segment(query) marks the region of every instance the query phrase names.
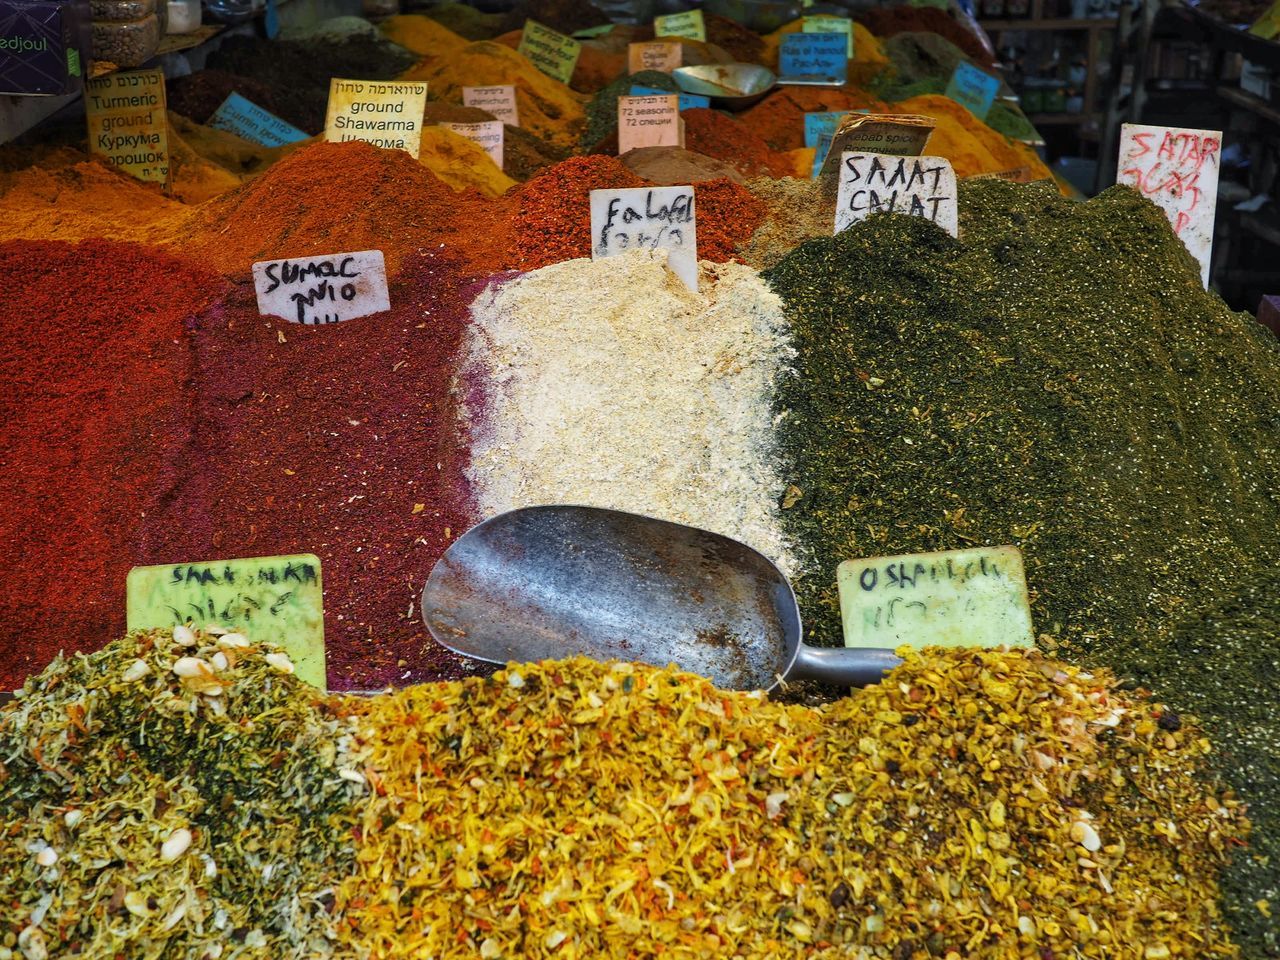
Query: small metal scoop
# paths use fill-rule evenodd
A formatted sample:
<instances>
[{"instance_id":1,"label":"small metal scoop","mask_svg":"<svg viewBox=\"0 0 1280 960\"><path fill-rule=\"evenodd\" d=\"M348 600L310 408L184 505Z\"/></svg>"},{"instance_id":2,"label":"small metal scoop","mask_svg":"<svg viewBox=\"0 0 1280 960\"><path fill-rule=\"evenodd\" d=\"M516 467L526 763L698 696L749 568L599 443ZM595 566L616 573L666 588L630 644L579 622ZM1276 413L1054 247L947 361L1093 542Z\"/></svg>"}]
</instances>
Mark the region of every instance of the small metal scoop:
<instances>
[{"instance_id":1,"label":"small metal scoop","mask_svg":"<svg viewBox=\"0 0 1280 960\"><path fill-rule=\"evenodd\" d=\"M708 677L724 688L772 690L784 680L810 679L841 686L859 686L875 682L901 661L886 649L824 649L803 645L799 610L790 584L774 564L755 550L729 537L646 516L590 507L553 505L518 509L487 519L453 543L436 564L422 593L421 606L425 626L439 643L457 653L494 663L564 658L576 655L677 666Z\"/></svg>"}]
</instances>

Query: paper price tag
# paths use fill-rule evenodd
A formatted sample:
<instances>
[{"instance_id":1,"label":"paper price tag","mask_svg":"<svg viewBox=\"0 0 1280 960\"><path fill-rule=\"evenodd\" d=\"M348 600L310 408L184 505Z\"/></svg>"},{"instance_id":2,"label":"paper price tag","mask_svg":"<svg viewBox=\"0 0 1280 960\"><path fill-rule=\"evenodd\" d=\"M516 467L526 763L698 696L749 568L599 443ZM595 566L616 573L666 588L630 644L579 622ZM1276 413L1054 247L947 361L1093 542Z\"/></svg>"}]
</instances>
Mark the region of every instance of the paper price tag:
<instances>
[{"instance_id":1,"label":"paper price tag","mask_svg":"<svg viewBox=\"0 0 1280 960\"><path fill-rule=\"evenodd\" d=\"M518 126L518 110L514 85L502 85L483 87L463 87L463 102L465 106L484 110L494 115L495 118L513 126Z\"/></svg>"},{"instance_id":2,"label":"paper price tag","mask_svg":"<svg viewBox=\"0 0 1280 960\"><path fill-rule=\"evenodd\" d=\"M637 148L659 146L684 146L683 123L679 116L679 100L676 94L659 96L618 97L618 151L620 155Z\"/></svg>"},{"instance_id":3,"label":"paper price tag","mask_svg":"<svg viewBox=\"0 0 1280 960\"><path fill-rule=\"evenodd\" d=\"M847 81L847 61L845 36L835 33L802 33L787 34L782 38L779 54L779 83L822 84L839 85Z\"/></svg>"},{"instance_id":4,"label":"paper price tag","mask_svg":"<svg viewBox=\"0 0 1280 960\"><path fill-rule=\"evenodd\" d=\"M927 646L1030 647L1035 643L1021 551L1013 545L844 561L836 570L845 646L892 648L905 644L919 649Z\"/></svg>"},{"instance_id":5,"label":"paper price tag","mask_svg":"<svg viewBox=\"0 0 1280 960\"><path fill-rule=\"evenodd\" d=\"M839 183L838 171L842 154L847 151L903 156L917 156L922 153L936 122L932 117L913 115L867 115L856 112L846 117L840 122L820 174L821 188L826 196L835 197Z\"/></svg>"},{"instance_id":6,"label":"paper price tag","mask_svg":"<svg viewBox=\"0 0 1280 960\"><path fill-rule=\"evenodd\" d=\"M628 44L628 59L629 73L637 73L643 71L654 71L669 73L682 65L683 55L683 46L677 42L641 42Z\"/></svg>"},{"instance_id":7,"label":"paper price tag","mask_svg":"<svg viewBox=\"0 0 1280 960\"><path fill-rule=\"evenodd\" d=\"M401 149L418 158L428 84L424 82L350 80L333 78L330 86L324 139L331 142L364 141L386 149Z\"/></svg>"},{"instance_id":8,"label":"paper price tag","mask_svg":"<svg viewBox=\"0 0 1280 960\"><path fill-rule=\"evenodd\" d=\"M902 157L871 153L844 152L841 157L840 180L836 207L835 234L875 213L896 213L927 218L954 236L958 236L957 180L950 162L942 157Z\"/></svg>"},{"instance_id":9,"label":"paper price tag","mask_svg":"<svg viewBox=\"0 0 1280 960\"><path fill-rule=\"evenodd\" d=\"M209 120L206 125L233 133L251 142L270 147L275 147L308 139L309 135L253 103L237 93L232 91Z\"/></svg>"},{"instance_id":10,"label":"paper price tag","mask_svg":"<svg viewBox=\"0 0 1280 960\"><path fill-rule=\"evenodd\" d=\"M271 316L306 325L339 323L391 309L382 251L371 250L312 257L256 262L252 267L259 312L264 316Z\"/></svg>"},{"instance_id":11,"label":"paper price tag","mask_svg":"<svg viewBox=\"0 0 1280 960\"><path fill-rule=\"evenodd\" d=\"M271 642L283 647L293 664L298 678L323 690L326 684L321 568L319 559L313 554L293 555L133 567L126 583L127 629L166 628L189 622L198 627L215 625L243 632L251 642Z\"/></svg>"},{"instance_id":12,"label":"paper price tag","mask_svg":"<svg viewBox=\"0 0 1280 960\"><path fill-rule=\"evenodd\" d=\"M962 60L956 67L944 92L947 97L964 106L980 120L985 120L991 108L1000 86L1000 79Z\"/></svg>"},{"instance_id":13,"label":"paper price tag","mask_svg":"<svg viewBox=\"0 0 1280 960\"><path fill-rule=\"evenodd\" d=\"M846 59L855 59L855 51L853 29L853 21L849 18L824 15L807 16L802 19L802 32L809 33L841 33L847 37Z\"/></svg>"},{"instance_id":14,"label":"paper price tag","mask_svg":"<svg viewBox=\"0 0 1280 960\"><path fill-rule=\"evenodd\" d=\"M500 120L496 120L470 124L458 123L442 123L441 126L480 145L501 170L504 158L504 123Z\"/></svg>"},{"instance_id":15,"label":"paper price tag","mask_svg":"<svg viewBox=\"0 0 1280 960\"><path fill-rule=\"evenodd\" d=\"M821 135L825 133L833 136L842 120L851 111L839 111L837 112L808 112L804 114L804 147L813 147L817 145Z\"/></svg>"},{"instance_id":16,"label":"paper price tag","mask_svg":"<svg viewBox=\"0 0 1280 960\"><path fill-rule=\"evenodd\" d=\"M1222 132L1132 124L1122 124L1119 150L1117 183L1132 186L1163 209L1177 234L1200 264L1203 285L1208 287L1220 162Z\"/></svg>"},{"instance_id":17,"label":"paper price tag","mask_svg":"<svg viewBox=\"0 0 1280 960\"><path fill-rule=\"evenodd\" d=\"M701 9L686 12L656 17L654 21L654 33L656 37L671 36L678 36L705 42L706 38L705 22Z\"/></svg>"},{"instance_id":18,"label":"paper price tag","mask_svg":"<svg viewBox=\"0 0 1280 960\"><path fill-rule=\"evenodd\" d=\"M581 43L533 20L526 20L517 51L528 59L538 70L565 84L569 83L581 52Z\"/></svg>"},{"instance_id":19,"label":"paper price tag","mask_svg":"<svg viewBox=\"0 0 1280 960\"><path fill-rule=\"evenodd\" d=\"M692 186L661 187L590 191L590 203L593 259L601 259L632 250L667 250L669 267L692 290L697 291L697 254L694 191Z\"/></svg>"},{"instance_id":20,"label":"paper price tag","mask_svg":"<svg viewBox=\"0 0 1280 960\"><path fill-rule=\"evenodd\" d=\"M167 125L165 83L162 69L121 72L85 82L85 100L89 151L111 166L140 180L165 184L169 181L170 167Z\"/></svg>"}]
</instances>

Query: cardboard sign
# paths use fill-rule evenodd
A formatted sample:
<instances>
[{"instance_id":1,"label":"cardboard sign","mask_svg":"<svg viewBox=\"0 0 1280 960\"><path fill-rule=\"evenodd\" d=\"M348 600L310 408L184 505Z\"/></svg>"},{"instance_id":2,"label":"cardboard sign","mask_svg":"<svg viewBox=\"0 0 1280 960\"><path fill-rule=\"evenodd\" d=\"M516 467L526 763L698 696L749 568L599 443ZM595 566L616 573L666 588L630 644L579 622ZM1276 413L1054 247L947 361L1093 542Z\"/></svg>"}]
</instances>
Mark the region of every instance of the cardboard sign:
<instances>
[{"instance_id":1,"label":"cardboard sign","mask_svg":"<svg viewBox=\"0 0 1280 960\"><path fill-rule=\"evenodd\" d=\"M802 19L802 33L840 33L845 35L847 39L847 46L846 59L855 59L855 51L853 29L853 23L850 18L825 15L807 16Z\"/></svg>"},{"instance_id":2,"label":"cardboard sign","mask_svg":"<svg viewBox=\"0 0 1280 960\"><path fill-rule=\"evenodd\" d=\"M251 142L270 147L275 147L308 139L308 134L296 128L233 91L207 122L208 126L231 132Z\"/></svg>"},{"instance_id":3,"label":"cardboard sign","mask_svg":"<svg viewBox=\"0 0 1280 960\"><path fill-rule=\"evenodd\" d=\"M441 123L440 125L481 146L500 170L503 166L504 154L504 123L500 120L475 123Z\"/></svg>"},{"instance_id":4,"label":"cardboard sign","mask_svg":"<svg viewBox=\"0 0 1280 960\"><path fill-rule=\"evenodd\" d=\"M391 309L382 251L372 250L322 256L258 262L252 266L258 308L261 315L271 316L306 325L339 323Z\"/></svg>"},{"instance_id":5,"label":"cardboard sign","mask_svg":"<svg viewBox=\"0 0 1280 960\"><path fill-rule=\"evenodd\" d=\"M628 72L654 71L669 73L683 65L683 46L677 42L642 42L628 44Z\"/></svg>"},{"instance_id":6,"label":"cardboard sign","mask_svg":"<svg viewBox=\"0 0 1280 960\"><path fill-rule=\"evenodd\" d=\"M514 85L501 85L484 87L463 87L463 102L465 106L484 110L492 114L495 118L513 126L518 126L518 110Z\"/></svg>"},{"instance_id":7,"label":"cardboard sign","mask_svg":"<svg viewBox=\"0 0 1280 960\"><path fill-rule=\"evenodd\" d=\"M980 120L984 121L991 108L1001 83L1000 79L962 60L955 68L945 91L947 97L964 106Z\"/></svg>"},{"instance_id":8,"label":"cardboard sign","mask_svg":"<svg viewBox=\"0 0 1280 960\"><path fill-rule=\"evenodd\" d=\"M841 154L847 151L903 156L917 156L922 153L936 122L933 118L919 115L867 115L854 112L841 121L820 173L821 186L825 196L834 197L838 191Z\"/></svg>"},{"instance_id":9,"label":"cardboard sign","mask_svg":"<svg viewBox=\"0 0 1280 960\"><path fill-rule=\"evenodd\" d=\"M1122 124L1116 183L1132 186L1163 209L1177 234L1200 264L1203 285L1208 286L1219 173L1222 133L1218 131Z\"/></svg>"},{"instance_id":10,"label":"cardboard sign","mask_svg":"<svg viewBox=\"0 0 1280 960\"><path fill-rule=\"evenodd\" d=\"M835 33L801 33L785 34L780 42L778 83L841 85L847 80L847 61L845 36Z\"/></svg>"},{"instance_id":11,"label":"cardboard sign","mask_svg":"<svg viewBox=\"0 0 1280 960\"><path fill-rule=\"evenodd\" d=\"M821 135L825 133L833 136L842 120L851 111L833 111L829 112L805 112L804 117L804 147L815 147Z\"/></svg>"},{"instance_id":12,"label":"cardboard sign","mask_svg":"<svg viewBox=\"0 0 1280 960\"><path fill-rule=\"evenodd\" d=\"M683 37L705 42L706 38L705 22L701 9L686 12L656 17L654 21L654 33L656 37L671 36Z\"/></svg>"},{"instance_id":13,"label":"cardboard sign","mask_svg":"<svg viewBox=\"0 0 1280 960\"><path fill-rule=\"evenodd\" d=\"M170 171L164 74L161 69L121 72L85 82L85 98L89 151L109 165L142 181L168 183Z\"/></svg>"},{"instance_id":14,"label":"cardboard sign","mask_svg":"<svg viewBox=\"0 0 1280 960\"><path fill-rule=\"evenodd\" d=\"M331 80L324 139L331 142L364 141L386 149L401 149L418 158L428 84L424 82L349 80L335 78Z\"/></svg>"},{"instance_id":15,"label":"cardboard sign","mask_svg":"<svg viewBox=\"0 0 1280 960\"><path fill-rule=\"evenodd\" d=\"M610 190L592 190L590 196L592 243L592 259L600 259L637 249L667 251L669 268L692 290L697 291L696 212L692 185Z\"/></svg>"},{"instance_id":16,"label":"cardboard sign","mask_svg":"<svg viewBox=\"0 0 1280 960\"><path fill-rule=\"evenodd\" d=\"M691 94L678 93L680 111L693 108L710 108L710 97ZM668 96L673 91L638 85L633 85L629 90L631 96Z\"/></svg>"},{"instance_id":17,"label":"cardboard sign","mask_svg":"<svg viewBox=\"0 0 1280 960\"><path fill-rule=\"evenodd\" d=\"M904 644L920 649L927 646L1032 647L1034 635L1021 553L1016 546L1002 546L845 561L836 569L845 645L849 647L894 647Z\"/></svg>"},{"instance_id":18,"label":"cardboard sign","mask_svg":"<svg viewBox=\"0 0 1280 960\"><path fill-rule=\"evenodd\" d=\"M321 570L319 558L311 554L133 567L126 576L127 630L170 627L191 622L197 628L213 625L240 631L252 642L271 642L283 647L294 665L297 677L323 690L326 684Z\"/></svg>"},{"instance_id":19,"label":"cardboard sign","mask_svg":"<svg viewBox=\"0 0 1280 960\"><path fill-rule=\"evenodd\" d=\"M844 152L841 158L840 181L836 207L835 234L875 213L896 213L927 218L954 236L958 235L957 179L950 162L942 157L902 157L871 153Z\"/></svg>"},{"instance_id":20,"label":"cardboard sign","mask_svg":"<svg viewBox=\"0 0 1280 960\"><path fill-rule=\"evenodd\" d=\"M523 55L541 72L567 85L573 74L582 46L579 42L533 20L526 20L517 52Z\"/></svg>"},{"instance_id":21,"label":"cardboard sign","mask_svg":"<svg viewBox=\"0 0 1280 960\"><path fill-rule=\"evenodd\" d=\"M684 146L683 120L679 116L679 103L677 94L659 96L618 97L618 151L620 155L637 148L659 146Z\"/></svg>"}]
</instances>

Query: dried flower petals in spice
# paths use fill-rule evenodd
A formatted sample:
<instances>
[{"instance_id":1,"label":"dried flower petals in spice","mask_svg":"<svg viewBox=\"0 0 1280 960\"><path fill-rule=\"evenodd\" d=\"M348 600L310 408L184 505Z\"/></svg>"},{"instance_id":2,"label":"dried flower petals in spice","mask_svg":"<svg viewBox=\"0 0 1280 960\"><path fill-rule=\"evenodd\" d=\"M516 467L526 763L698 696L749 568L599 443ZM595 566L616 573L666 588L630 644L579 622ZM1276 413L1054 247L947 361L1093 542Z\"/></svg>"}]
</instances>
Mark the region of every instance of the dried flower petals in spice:
<instances>
[{"instance_id":1,"label":"dried flower petals in spice","mask_svg":"<svg viewBox=\"0 0 1280 960\"><path fill-rule=\"evenodd\" d=\"M914 654L883 683L821 709L770 702L758 694L721 691L699 677L667 669L579 660L510 666L492 677L410 688L364 703L360 737L378 786L364 813L356 874L340 888L341 934L369 957L925 957L1075 957L1230 956L1235 952L1217 915L1215 873L1246 827L1238 805L1202 776L1209 743L1189 723L1172 732L1156 722L1162 708L1115 689L1111 679L1048 660L1038 652L932 650Z\"/></svg>"}]
</instances>

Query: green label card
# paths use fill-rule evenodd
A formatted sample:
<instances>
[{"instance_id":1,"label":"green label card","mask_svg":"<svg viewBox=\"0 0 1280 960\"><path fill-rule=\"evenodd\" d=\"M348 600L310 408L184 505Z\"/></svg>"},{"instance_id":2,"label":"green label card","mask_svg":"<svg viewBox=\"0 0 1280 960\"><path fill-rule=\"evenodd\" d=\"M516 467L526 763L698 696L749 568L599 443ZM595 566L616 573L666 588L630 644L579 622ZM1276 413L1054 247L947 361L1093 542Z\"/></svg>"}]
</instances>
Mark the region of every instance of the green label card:
<instances>
[{"instance_id":1,"label":"green label card","mask_svg":"<svg viewBox=\"0 0 1280 960\"><path fill-rule=\"evenodd\" d=\"M565 84L569 83L581 51L581 43L533 20L526 20L517 51L528 59L538 70Z\"/></svg>"},{"instance_id":2,"label":"green label card","mask_svg":"<svg viewBox=\"0 0 1280 960\"><path fill-rule=\"evenodd\" d=\"M837 577L845 646L891 648L905 644L919 649L928 646L1033 646L1034 638L1021 552L1016 546L1001 546L843 561L838 567Z\"/></svg>"},{"instance_id":3,"label":"green label card","mask_svg":"<svg viewBox=\"0 0 1280 960\"><path fill-rule=\"evenodd\" d=\"M293 662L299 678L323 690L326 686L322 588L320 561L314 554L293 555L133 567L127 577L127 629L165 628L189 621L199 628L211 624L240 630L251 642L268 641L283 647Z\"/></svg>"},{"instance_id":4,"label":"green label card","mask_svg":"<svg viewBox=\"0 0 1280 960\"><path fill-rule=\"evenodd\" d=\"M701 9L685 12L656 17L654 21L654 37L674 36L687 38L705 42L706 38L705 22Z\"/></svg>"}]
</instances>

